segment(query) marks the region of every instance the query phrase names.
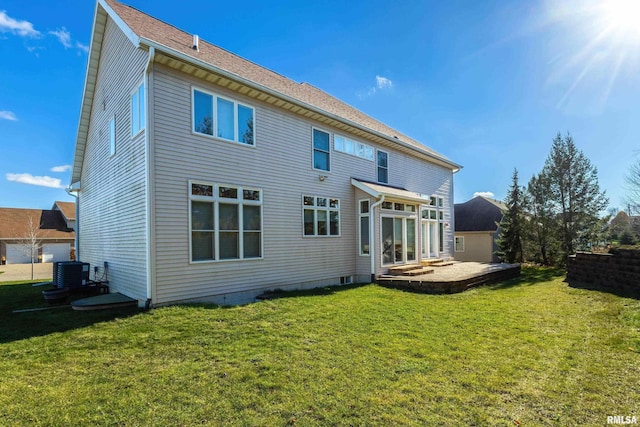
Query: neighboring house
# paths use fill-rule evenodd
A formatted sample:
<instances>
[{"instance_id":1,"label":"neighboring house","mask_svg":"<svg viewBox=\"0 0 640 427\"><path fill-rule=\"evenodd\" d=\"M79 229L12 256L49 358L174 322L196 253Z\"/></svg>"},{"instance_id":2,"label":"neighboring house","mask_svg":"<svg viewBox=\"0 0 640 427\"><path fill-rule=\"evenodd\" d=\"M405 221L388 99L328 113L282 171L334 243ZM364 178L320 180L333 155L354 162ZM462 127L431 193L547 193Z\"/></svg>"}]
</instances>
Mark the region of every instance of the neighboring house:
<instances>
[{"instance_id":1,"label":"neighboring house","mask_svg":"<svg viewBox=\"0 0 640 427\"><path fill-rule=\"evenodd\" d=\"M102 269L107 261L110 289L153 305L182 301L210 301L226 304L247 302L266 289L304 288L370 280L397 264L416 263L425 258L453 258L453 174L461 167L427 147L308 84L293 81L114 0L99 0L96 9L71 182L79 201L78 238L80 259Z\"/></svg>"},{"instance_id":2,"label":"neighboring house","mask_svg":"<svg viewBox=\"0 0 640 427\"><path fill-rule=\"evenodd\" d=\"M481 196L477 196L467 202L455 205L455 223L454 258L459 261L492 262L500 262L495 253L498 249L496 241L499 234L499 228L498 224L502 219L506 206L501 202Z\"/></svg>"},{"instance_id":3,"label":"neighboring house","mask_svg":"<svg viewBox=\"0 0 640 427\"><path fill-rule=\"evenodd\" d=\"M3 264L14 264L31 263L31 250L33 247L37 262L69 261L72 257L72 251L75 239L75 232L67 226L65 218L57 204L62 203L57 201L52 210L23 209L15 208L0 208L0 259Z\"/></svg>"},{"instance_id":4,"label":"neighboring house","mask_svg":"<svg viewBox=\"0 0 640 427\"><path fill-rule=\"evenodd\" d=\"M51 210L57 210L61 212L66 224L69 229L75 230L76 226L76 204L73 202L68 202L56 201L53 206Z\"/></svg>"}]
</instances>

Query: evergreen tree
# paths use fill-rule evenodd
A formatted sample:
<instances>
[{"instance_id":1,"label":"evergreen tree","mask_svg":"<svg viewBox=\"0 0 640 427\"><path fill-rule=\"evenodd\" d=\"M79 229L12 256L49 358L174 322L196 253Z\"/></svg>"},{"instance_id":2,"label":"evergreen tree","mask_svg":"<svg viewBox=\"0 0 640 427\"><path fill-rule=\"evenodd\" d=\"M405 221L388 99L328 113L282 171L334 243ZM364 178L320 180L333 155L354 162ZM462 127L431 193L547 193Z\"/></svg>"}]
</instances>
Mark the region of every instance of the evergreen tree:
<instances>
[{"instance_id":1,"label":"evergreen tree","mask_svg":"<svg viewBox=\"0 0 640 427\"><path fill-rule=\"evenodd\" d=\"M559 132L554 141L549 155L545 163L542 173L549 179L550 196L559 215L561 248L563 260L580 248L585 248L594 238L592 225L594 218L598 218L599 212L605 208L608 202L605 193L600 191L597 174L597 168L593 166L587 157L576 146L571 136L567 134L563 139Z\"/></svg>"},{"instance_id":2,"label":"evergreen tree","mask_svg":"<svg viewBox=\"0 0 640 427\"><path fill-rule=\"evenodd\" d=\"M499 225L500 229L500 235L497 243L499 248L497 254L503 261L508 263L523 262L523 227L524 223L523 218L523 203L524 193L518 182L518 172L515 168L512 177L512 182L505 203L507 208Z\"/></svg>"},{"instance_id":3,"label":"evergreen tree","mask_svg":"<svg viewBox=\"0 0 640 427\"><path fill-rule=\"evenodd\" d=\"M528 196L528 202L526 206L527 212L529 216L527 240L530 244L532 248L531 252L534 260L545 265L553 265L557 261L559 242L557 230L558 226L557 216L554 210L554 204L549 196L551 192L549 186L549 179L542 173L532 177L527 186Z\"/></svg>"}]
</instances>

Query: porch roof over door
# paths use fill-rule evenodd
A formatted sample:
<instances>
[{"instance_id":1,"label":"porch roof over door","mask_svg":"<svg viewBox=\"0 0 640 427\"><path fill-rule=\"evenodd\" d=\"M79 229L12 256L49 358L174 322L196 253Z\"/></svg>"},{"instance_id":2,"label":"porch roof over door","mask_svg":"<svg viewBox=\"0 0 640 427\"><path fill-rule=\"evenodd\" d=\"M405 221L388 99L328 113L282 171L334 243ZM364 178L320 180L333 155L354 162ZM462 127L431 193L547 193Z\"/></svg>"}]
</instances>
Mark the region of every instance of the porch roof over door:
<instances>
[{"instance_id":1,"label":"porch roof over door","mask_svg":"<svg viewBox=\"0 0 640 427\"><path fill-rule=\"evenodd\" d=\"M419 204L429 204L430 200L430 195L427 195L410 191L403 188L365 181L352 178L351 182L353 186L376 198L381 198L383 195L387 199L399 200Z\"/></svg>"}]
</instances>

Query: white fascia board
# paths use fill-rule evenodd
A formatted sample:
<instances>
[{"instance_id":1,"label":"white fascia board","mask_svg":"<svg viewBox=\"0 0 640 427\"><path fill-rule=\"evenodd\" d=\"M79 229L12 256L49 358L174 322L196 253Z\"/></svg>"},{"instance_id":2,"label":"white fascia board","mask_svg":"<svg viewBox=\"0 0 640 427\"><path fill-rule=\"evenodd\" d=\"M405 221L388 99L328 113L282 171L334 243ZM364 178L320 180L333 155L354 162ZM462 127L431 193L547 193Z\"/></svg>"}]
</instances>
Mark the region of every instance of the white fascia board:
<instances>
[{"instance_id":1,"label":"white fascia board","mask_svg":"<svg viewBox=\"0 0 640 427\"><path fill-rule=\"evenodd\" d=\"M140 39L124 22L116 12L103 0L98 0L95 7L93 24L84 84L76 142L74 153L73 167L71 177L71 183L77 183L80 179L82 166L87 137L92 105L95 98L94 94L97 76L97 69L99 64L106 21L110 17L119 28L137 48L140 44ZM105 22L98 34L98 21L99 17L104 17Z\"/></svg>"}]
</instances>

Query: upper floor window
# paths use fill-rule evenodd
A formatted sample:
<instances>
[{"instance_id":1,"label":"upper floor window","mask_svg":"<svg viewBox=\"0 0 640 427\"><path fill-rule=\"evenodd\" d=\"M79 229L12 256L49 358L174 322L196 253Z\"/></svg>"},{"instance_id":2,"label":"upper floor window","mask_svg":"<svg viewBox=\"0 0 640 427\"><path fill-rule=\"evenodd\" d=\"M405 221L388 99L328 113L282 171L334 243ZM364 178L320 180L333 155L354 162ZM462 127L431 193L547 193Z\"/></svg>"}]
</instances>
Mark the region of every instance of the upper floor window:
<instances>
[{"instance_id":1,"label":"upper floor window","mask_svg":"<svg viewBox=\"0 0 640 427\"><path fill-rule=\"evenodd\" d=\"M369 160L374 161L374 148L368 145L358 142L352 140L348 138L338 135L334 135L334 149L337 151L346 153Z\"/></svg>"},{"instance_id":2,"label":"upper floor window","mask_svg":"<svg viewBox=\"0 0 640 427\"><path fill-rule=\"evenodd\" d=\"M326 132L317 129L313 129L313 168L319 170L330 171L330 134Z\"/></svg>"},{"instance_id":3,"label":"upper floor window","mask_svg":"<svg viewBox=\"0 0 640 427\"><path fill-rule=\"evenodd\" d=\"M255 145L254 120L254 108L240 103L234 100L229 99L210 93L201 90L193 89L193 132L211 136L248 145Z\"/></svg>"},{"instance_id":4,"label":"upper floor window","mask_svg":"<svg viewBox=\"0 0 640 427\"><path fill-rule=\"evenodd\" d=\"M378 150L377 153L377 176L378 182L383 183L388 183L388 153Z\"/></svg>"},{"instance_id":5,"label":"upper floor window","mask_svg":"<svg viewBox=\"0 0 640 427\"><path fill-rule=\"evenodd\" d=\"M130 99L131 109L131 135L134 136L145 129L146 117L145 92L144 83L143 81L132 94Z\"/></svg>"},{"instance_id":6,"label":"upper floor window","mask_svg":"<svg viewBox=\"0 0 640 427\"><path fill-rule=\"evenodd\" d=\"M115 117L112 117L109 122L109 146L110 156L111 156L115 155L116 149L116 143L115 122Z\"/></svg>"},{"instance_id":7,"label":"upper floor window","mask_svg":"<svg viewBox=\"0 0 640 427\"><path fill-rule=\"evenodd\" d=\"M336 198L309 196L305 195L303 198L303 230L305 236L340 236L340 201Z\"/></svg>"}]
</instances>

